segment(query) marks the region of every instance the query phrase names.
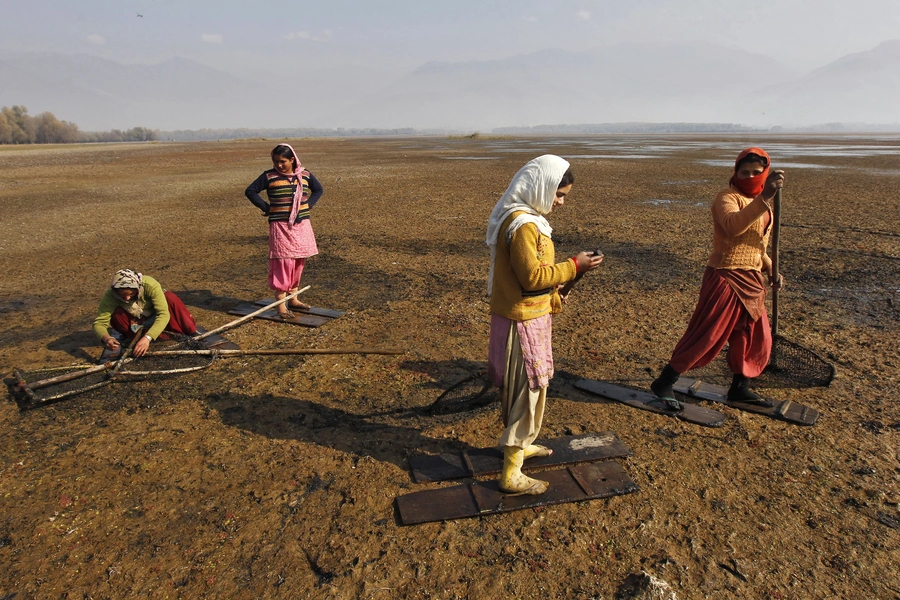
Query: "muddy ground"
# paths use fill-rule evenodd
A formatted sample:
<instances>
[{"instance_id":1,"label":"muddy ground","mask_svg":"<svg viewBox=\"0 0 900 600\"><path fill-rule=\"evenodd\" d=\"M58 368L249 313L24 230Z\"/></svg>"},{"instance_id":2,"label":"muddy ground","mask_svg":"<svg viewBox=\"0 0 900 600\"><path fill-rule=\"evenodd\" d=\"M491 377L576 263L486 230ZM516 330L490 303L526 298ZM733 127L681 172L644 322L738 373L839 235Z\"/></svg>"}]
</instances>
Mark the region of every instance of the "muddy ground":
<instances>
[{"instance_id":1,"label":"muddy ground","mask_svg":"<svg viewBox=\"0 0 900 600\"><path fill-rule=\"evenodd\" d=\"M26 413L10 400L0 402L0 598L612 598L627 575L644 571L668 581L680 598L900 598L900 418L897 338L900 331L900 140L875 138L620 138L296 140L292 143L326 190L312 217L321 253L308 263L306 301L347 313L317 330L255 320L228 334L244 348L393 347L406 351L400 356L339 355L228 358L201 372L172 378L113 385ZM177 292L207 329L224 324L233 305L266 297L266 222L242 191L267 165L271 140L0 148L0 370L33 369L96 360L100 351L89 324L113 271L134 267ZM547 151L570 157L577 179L571 199L550 218L559 255L600 247L607 257L601 269L585 278L553 326L557 370L541 437L612 431L634 451L622 463L641 491L613 498L419 526L399 525L393 499L403 493L447 485L412 483L407 456L494 445L500 431L496 404L440 417L424 410L450 384L485 366L489 316L484 294L489 255L483 243L487 214L523 162ZM816 407L822 415L814 427L802 427L727 408L724 427L705 428L586 395L571 385L582 376L644 388L667 359L692 310L712 236L708 204L730 175L727 165L744 145L763 145L788 170L782 233L781 334L814 349L837 367L830 388L772 387L766 394ZM838 144L860 151L818 152Z\"/></svg>"}]
</instances>

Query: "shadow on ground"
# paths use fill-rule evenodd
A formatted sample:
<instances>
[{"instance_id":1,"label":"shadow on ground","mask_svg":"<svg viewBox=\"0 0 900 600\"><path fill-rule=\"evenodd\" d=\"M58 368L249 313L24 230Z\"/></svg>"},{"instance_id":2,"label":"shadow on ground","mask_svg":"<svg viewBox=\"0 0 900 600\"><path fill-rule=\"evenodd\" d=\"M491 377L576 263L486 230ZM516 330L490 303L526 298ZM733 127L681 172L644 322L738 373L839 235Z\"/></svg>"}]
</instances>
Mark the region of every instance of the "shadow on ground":
<instances>
[{"instance_id":1,"label":"shadow on ground","mask_svg":"<svg viewBox=\"0 0 900 600\"><path fill-rule=\"evenodd\" d=\"M417 453L441 453L473 450L471 446L457 440L435 439L422 434L420 428L378 422L370 418L305 400L274 395L248 396L240 393L210 394L207 398L209 406L217 411L224 424L274 439L291 439L314 444L349 454L359 458L369 456L377 460L391 463L404 470L408 470L408 456Z\"/></svg>"}]
</instances>

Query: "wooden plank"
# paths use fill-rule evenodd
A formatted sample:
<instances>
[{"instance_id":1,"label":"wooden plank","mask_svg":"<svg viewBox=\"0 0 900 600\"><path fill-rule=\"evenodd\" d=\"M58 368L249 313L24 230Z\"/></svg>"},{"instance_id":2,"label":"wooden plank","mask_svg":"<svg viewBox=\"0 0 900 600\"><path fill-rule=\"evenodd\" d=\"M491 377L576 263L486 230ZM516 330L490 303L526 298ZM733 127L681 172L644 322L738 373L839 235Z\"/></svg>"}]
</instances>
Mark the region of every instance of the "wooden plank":
<instances>
[{"instance_id":1,"label":"wooden plank","mask_svg":"<svg viewBox=\"0 0 900 600\"><path fill-rule=\"evenodd\" d=\"M232 350L236 350L240 349L239 345L232 341L218 334L213 334L213 335L206 337L201 340L205 347L210 349L215 348L221 350L229 349ZM207 332L207 330L200 326L196 327L198 334L202 334Z\"/></svg>"},{"instance_id":2,"label":"wooden plank","mask_svg":"<svg viewBox=\"0 0 900 600\"><path fill-rule=\"evenodd\" d=\"M408 458L415 482L441 481L458 478L496 474L502 470L503 456L502 450L496 447L436 455L415 455ZM569 436L545 440L537 440L540 444L554 450L550 456L528 458L525 463L524 470L629 456L633 452L611 432L602 432Z\"/></svg>"},{"instance_id":3,"label":"wooden plank","mask_svg":"<svg viewBox=\"0 0 900 600\"><path fill-rule=\"evenodd\" d=\"M584 463L556 470L544 471L539 474L540 479L548 482L550 486L547 492L538 496L511 495L499 491L497 480L480 481L449 487L415 492L397 497L396 502L402 525L409 525L508 512L536 507L604 498L636 492L639 488L617 461ZM588 494L584 488L591 490Z\"/></svg>"},{"instance_id":4,"label":"wooden plank","mask_svg":"<svg viewBox=\"0 0 900 600\"><path fill-rule=\"evenodd\" d=\"M344 315L346 312L337 310L311 306L309 309L306 309L294 307L289 307L292 312L333 318L337 318ZM265 306L275 302L276 298L270 298L256 301L255 304L261 306Z\"/></svg>"},{"instance_id":5,"label":"wooden plank","mask_svg":"<svg viewBox=\"0 0 900 600\"><path fill-rule=\"evenodd\" d=\"M703 382L694 378L680 377L673 387L675 391L693 397L723 404L736 409L762 415L800 425L810 426L815 424L820 414L816 409L788 400L784 402L773 400L773 406L767 407L737 402L728 401L727 396L728 391L726 387Z\"/></svg>"},{"instance_id":6,"label":"wooden plank","mask_svg":"<svg viewBox=\"0 0 900 600\"><path fill-rule=\"evenodd\" d=\"M256 318L278 322L309 327L318 327L331 321L331 318L308 314L303 314L296 312L294 319L289 320L285 320L279 317L276 308L259 314ZM260 308L252 304L241 304L229 311L229 315L244 316Z\"/></svg>"},{"instance_id":7,"label":"wooden plank","mask_svg":"<svg viewBox=\"0 0 900 600\"><path fill-rule=\"evenodd\" d=\"M720 412L690 403L683 403L683 410L671 409L652 393L632 389L602 381L587 379L581 379L574 384L576 388L614 400L639 409L677 418L686 422L712 427L721 426L725 420L725 415Z\"/></svg>"}]
</instances>

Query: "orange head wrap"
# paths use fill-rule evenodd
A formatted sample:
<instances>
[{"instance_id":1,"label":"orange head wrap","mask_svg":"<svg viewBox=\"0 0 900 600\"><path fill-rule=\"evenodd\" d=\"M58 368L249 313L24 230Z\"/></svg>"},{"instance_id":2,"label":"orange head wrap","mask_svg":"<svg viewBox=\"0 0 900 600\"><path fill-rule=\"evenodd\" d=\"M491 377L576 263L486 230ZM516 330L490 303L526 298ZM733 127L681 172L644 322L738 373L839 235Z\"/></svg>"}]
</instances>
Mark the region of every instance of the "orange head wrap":
<instances>
[{"instance_id":1,"label":"orange head wrap","mask_svg":"<svg viewBox=\"0 0 900 600\"><path fill-rule=\"evenodd\" d=\"M755 198L763 191L770 168L770 158L766 152L760 148L756 147L752 147L744 150L740 153L735 162L734 174L729 183L744 195L751 198ZM751 154L760 157L765 167L761 174L745 179L738 179L737 174L738 168L741 161Z\"/></svg>"}]
</instances>

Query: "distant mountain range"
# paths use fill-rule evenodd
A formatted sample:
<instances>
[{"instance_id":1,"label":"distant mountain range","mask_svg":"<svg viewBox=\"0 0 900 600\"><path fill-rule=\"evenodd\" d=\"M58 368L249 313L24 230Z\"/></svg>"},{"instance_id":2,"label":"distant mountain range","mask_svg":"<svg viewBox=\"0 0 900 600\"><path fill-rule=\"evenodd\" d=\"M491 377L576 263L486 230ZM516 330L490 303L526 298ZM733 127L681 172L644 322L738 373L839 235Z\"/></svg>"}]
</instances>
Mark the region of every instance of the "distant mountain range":
<instances>
[{"instance_id":1,"label":"distant mountain range","mask_svg":"<svg viewBox=\"0 0 900 600\"><path fill-rule=\"evenodd\" d=\"M9 106L15 104L26 106L33 115L45 111L52 112L57 118L74 122L83 130L103 130L141 126L166 129L215 127L224 124L238 125L243 120L252 119L254 106L258 109L266 104L255 92L256 85L229 74L183 58L174 58L155 65L127 65L89 55L69 55L42 53L0 59L0 105Z\"/></svg>"},{"instance_id":2,"label":"distant mountain range","mask_svg":"<svg viewBox=\"0 0 900 600\"><path fill-rule=\"evenodd\" d=\"M754 127L803 127L824 123L900 124L900 40L891 40L865 52L850 55L807 73L760 54L709 44L623 44L579 53L550 49L500 60L449 63L429 62L402 77L376 86L355 72L317 73L311 80L253 81L177 57L155 65L127 65L89 55L31 54L0 56L0 106L25 105L33 115L47 110L87 131L140 126L164 130L243 127L404 128L489 131L495 128L588 123L646 122L693 123L731 123Z\"/></svg>"}]
</instances>

